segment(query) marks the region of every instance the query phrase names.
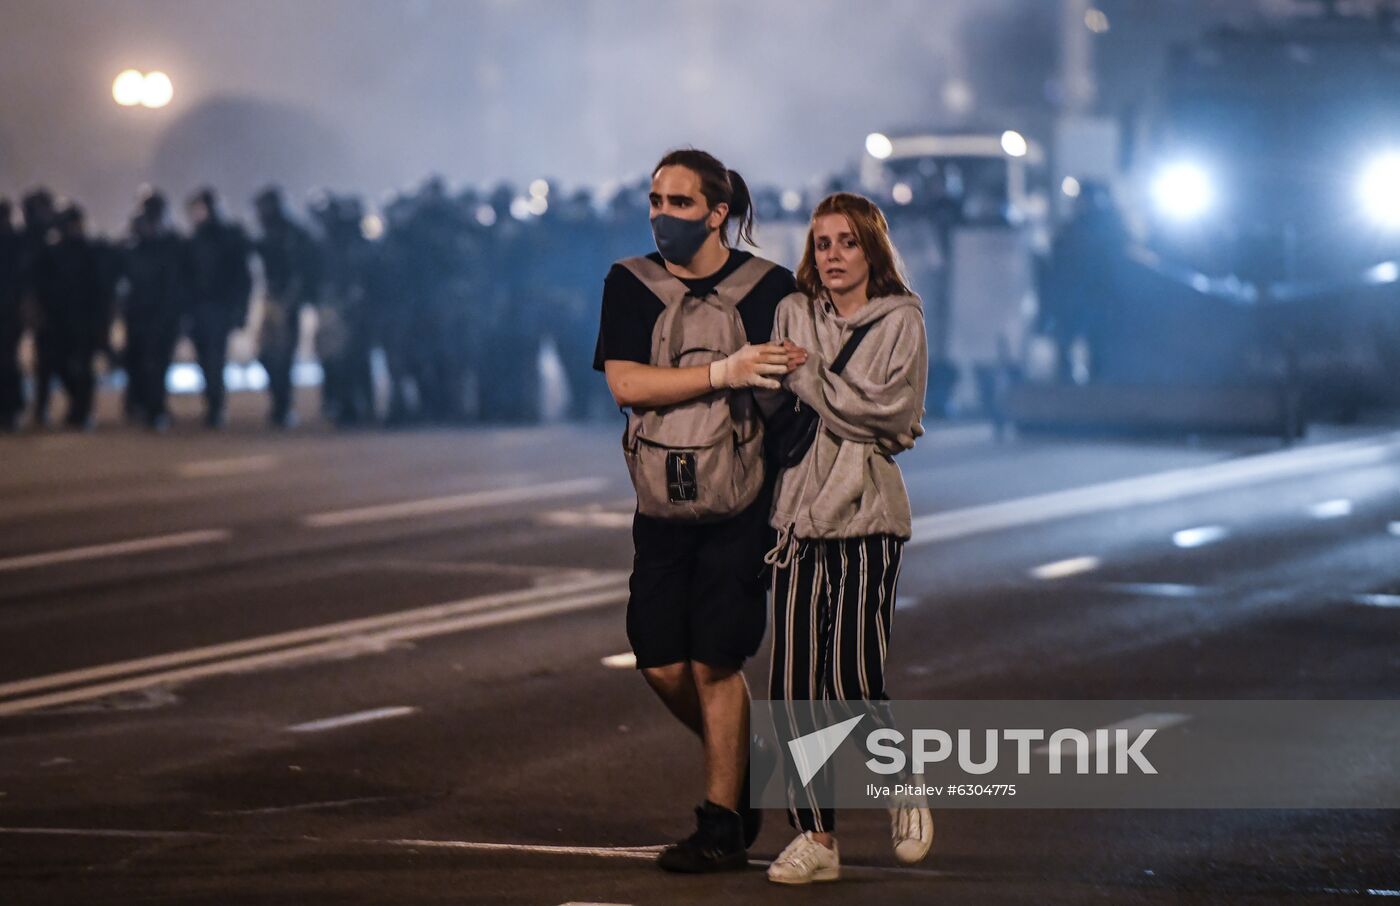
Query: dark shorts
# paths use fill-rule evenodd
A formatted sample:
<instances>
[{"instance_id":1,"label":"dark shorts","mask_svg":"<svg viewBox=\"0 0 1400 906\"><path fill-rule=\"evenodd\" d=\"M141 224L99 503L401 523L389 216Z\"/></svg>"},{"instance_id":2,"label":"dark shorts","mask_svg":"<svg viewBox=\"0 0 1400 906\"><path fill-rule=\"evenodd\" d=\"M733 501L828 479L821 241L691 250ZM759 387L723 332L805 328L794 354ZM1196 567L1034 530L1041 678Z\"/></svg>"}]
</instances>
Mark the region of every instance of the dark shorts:
<instances>
[{"instance_id":1,"label":"dark shorts","mask_svg":"<svg viewBox=\"0 0 1400 906\"><path fill-rule=\"evenodd\" d=\"M774 545L775 533L768 524L773 491L771 481L753 504L741 514L723 522L699 524L657 519L637 513L633 522L634 561L627 615L627 634L640 668L653 667L694 660L713 667L737 668L758 651L766 626L766 568L763 555Z\"/></svg>"}]
</instances>

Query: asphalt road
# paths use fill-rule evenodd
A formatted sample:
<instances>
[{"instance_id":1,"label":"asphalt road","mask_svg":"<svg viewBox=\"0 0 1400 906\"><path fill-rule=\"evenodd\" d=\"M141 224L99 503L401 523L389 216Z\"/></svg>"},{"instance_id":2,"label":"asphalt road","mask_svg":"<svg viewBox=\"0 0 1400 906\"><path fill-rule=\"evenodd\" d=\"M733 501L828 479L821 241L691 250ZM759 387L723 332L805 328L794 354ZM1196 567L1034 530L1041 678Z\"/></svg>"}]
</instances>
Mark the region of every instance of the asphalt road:
<instances>
[{"instance_id":1,"label":"asphalt road","mask_svg":"<svg viewBox=\"0 0 1400 906\"><path fill-rule=\"evenodd\" d=\"M768 885L760 869L791 837L781 814L771 812L748 873L681 879L654 869L655 848L690 831L690 809L701 797L698 747L669 718L622 656L631 499L614 425L336 434L316 425L276 435L260 427L257 400L241 398L229 432L204 434L186 421L165 437L105 425L95 433L0 436L0 903L815 903L1327 902L1351 896L1400 896L1400 817L1388 811L939 811L933 855L913 870L893 863L882 812L849 812L842 819L843 881L798 891ZM905 559L889 672L892 695L907 699L1071 699L1400 698L1400 434L1384 425L1322 430L1289 451L1266 439L1121 441L1026 438L998 445L983 426L939 427L901 459L919 523ZM761 656L749 676L761 694L768 668Z\"/></svg>"}]
</instances>

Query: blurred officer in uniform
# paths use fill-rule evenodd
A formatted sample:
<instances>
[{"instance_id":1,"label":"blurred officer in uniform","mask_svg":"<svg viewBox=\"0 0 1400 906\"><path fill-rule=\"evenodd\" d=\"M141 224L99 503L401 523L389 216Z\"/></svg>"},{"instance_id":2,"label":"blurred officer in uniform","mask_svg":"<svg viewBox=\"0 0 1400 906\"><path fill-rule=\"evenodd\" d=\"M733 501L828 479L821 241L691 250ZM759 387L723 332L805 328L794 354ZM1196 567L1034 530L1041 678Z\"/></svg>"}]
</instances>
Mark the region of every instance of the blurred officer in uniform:
<instances>
[{"instance_id":1,"label":"blurred officer in uniform","mask_svg":"<svg viewBox=\"0 0 1400 906\"><path fill-rule=\"evenodd\" d=\"M13 209L9 199L0 197L0 432L17 430L24 403L22 381L18 358L19 346L23 331L21 258L22 254L22 240L13 222Z\"/></svg>"},{"instance_id":2,"label":"blurred officer in uniform","mask_svg":"<svg viewBox=\"0 0 1400 906\"><path fill-rule=\"evenodd\" d=\"M362 232L363 208L358 198L329 196L313 209L322 233L322 286L315 346L323 369L322 414L340 427L373 422L375 415L370 355L373 344L374 299L372 297L375 248Z\"/></svg>"},{"instance_id":3,"label":"blurred officer in uniform","mask_svg":"<svg viewBox=\"0 0 1400 906\"><path fill-rule=\"evenodd\" d=\"M1100 373L1113 349L1108 341L1116 315L1118 296L1117 283L1129 238L1128 229L1107 186L1084 180L1071 218L1055 238L1045 280L1040 313L1041 329L1057 340L1061 378L1073 378L1077 368L1075 347L1080 341L1086 346L1089 370Z\"/></svg>"},{"instance_id":4,"label":"blurred officer in uniform","mask_svg":"<svg viewBox=\"0 0 1400 906\"><path fill-rule=\"evenodd\" d=\"M213 189L205 188L195 193L186 204L192 232L187 245L190 282L189 329L205 384L205 424L212 429L222 427L226 421L224 375L229 334L246 323L252 284L252 276L249 261L252 245L241 225L222 219L217 196Z\"/></svg>"},{"instance_id":5,"label":"blurred officer in uniform","mask_svg":"<svg viewBox=\"0 0 1400 906\"><path fill-rule=\"evenodd\" d=\"M317 249L310 233L293 221L286 210L280 189L268 186L254 198L261 234L254 245L262 262L265 282L265 302L259 334L259 359L267 372L271 399L269 422L276 427L291 427L295 422L292 370L300 338L300 312L303 305L314 304L319 291Z\"/></svg>"},{"instance_id":6,"label":"blurred officer in uniform","mask_svg":"<svg viewBox=\"0 0 1400 906\"><path fill-rule=\"evenodd\" d=\"M160 192L148 191L131 223L130 235L124 247L122 307L126 326L125 360L128 377L126 396L128 416L159 432L168 429L170 421L167 405L166 378L179 336L181 318L186 308L190 273L186 246L169 225L167 200Z\"/></svg>"},{"instance_id":7,"label":"blurred officer in uniform","mask_svg":"<svg viewBox=\"0 0 1400 906\"><path fill-rule=\"evenodd\" d=\"M84 211L73 203L58 212L55 232L39 258L34 279L39 313L36 335L37 365L34 421L38 425L47 425L52 381L59 379L69 399L65 422L68 427L83 430L91 428L95 386L93 360L97 351L105 345L110 309L99 247L87 237Z\"/></svg>"}]
</instances>

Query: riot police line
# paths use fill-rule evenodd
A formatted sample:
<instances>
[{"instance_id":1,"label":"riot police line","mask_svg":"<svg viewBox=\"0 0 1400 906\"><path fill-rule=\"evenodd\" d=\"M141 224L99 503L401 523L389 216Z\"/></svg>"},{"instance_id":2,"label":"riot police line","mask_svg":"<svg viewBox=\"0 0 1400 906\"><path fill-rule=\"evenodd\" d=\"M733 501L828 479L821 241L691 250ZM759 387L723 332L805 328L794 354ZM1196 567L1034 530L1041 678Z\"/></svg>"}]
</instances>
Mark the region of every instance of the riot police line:
<instances>
[{"instance_id":1,"label":"riot police line","mask_svg":"<svg viewBox=\"0 0 1400 906\"><path fill-rule=\"evenodd\" d=\"M214 188L199 189L177 211L161 192L144 189L126 230L120 237L96 236L81 207L40 188L25 195L18 209L0 197L0 430L50 427L56 388L66 400L60 424L80 431L94 426L98 373L125 375L121 408L127 421L161 432L172 424L166 384L177 349L186 349L203 378L204 425L219 429L227 420L226 370L231 336L246 329L266 377L268 424L286 428L296 421L294 375L305 309L315 310L314 358L321 366L321 416L339 426L536 422L541 418L540 349L552 344L568 390L567 418L583 421L615 410L604 384L591 368L598 323L599 276L610 261L650 240L645 189L627 185L601 204L586 189L567 194L542 182L527 196L505 186L452 193L440 179L431 179L372 213L355 196L321 193L299 213L276 187L256 195L252 230L231 217ZM775 190L762 193L770 217L782 217ZM20 356L24 335L32 336L32 355Z\"/></svg>"}]
</instances>

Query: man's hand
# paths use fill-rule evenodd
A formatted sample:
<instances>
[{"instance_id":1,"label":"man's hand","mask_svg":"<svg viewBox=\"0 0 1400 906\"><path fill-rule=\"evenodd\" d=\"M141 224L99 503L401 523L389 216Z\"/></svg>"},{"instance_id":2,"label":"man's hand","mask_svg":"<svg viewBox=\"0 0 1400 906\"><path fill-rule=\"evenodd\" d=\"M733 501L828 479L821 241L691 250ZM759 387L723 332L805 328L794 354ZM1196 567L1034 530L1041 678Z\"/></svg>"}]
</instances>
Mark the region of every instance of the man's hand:
<instances>
[{"instance_id":1,"label":"man's hand","mask_svg":"<svg viewBox=\"0 0 1400 906\"><path fill-rule=\"evenodd\" d=\"M774 377L788 373L788 353L781 344L768 343L759 345L747 344L735 353L725 359L711 363L709 367L709 381L714 389L735 388L750 388L779 389L780 385Z\"/></svg>"}]
</instances>

